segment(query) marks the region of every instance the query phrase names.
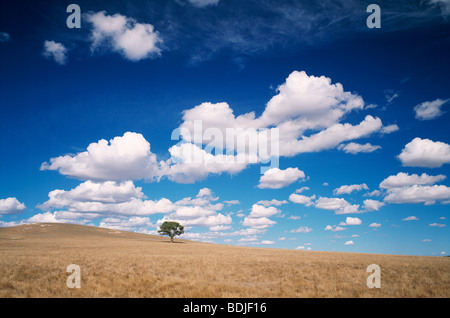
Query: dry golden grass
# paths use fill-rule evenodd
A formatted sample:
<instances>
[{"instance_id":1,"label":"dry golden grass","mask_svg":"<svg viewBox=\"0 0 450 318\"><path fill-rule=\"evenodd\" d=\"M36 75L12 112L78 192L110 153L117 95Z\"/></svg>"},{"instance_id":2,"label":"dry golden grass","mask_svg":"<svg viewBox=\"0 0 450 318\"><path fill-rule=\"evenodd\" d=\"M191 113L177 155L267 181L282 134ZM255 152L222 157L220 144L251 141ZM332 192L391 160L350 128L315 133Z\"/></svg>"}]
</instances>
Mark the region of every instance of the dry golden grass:
<instances>
[{"instance_id":1,"label":"dry golden grass","mask_svg":"<svg viewBox=\"0 0 450 318\"><path fill-rule=\"evenodd\" d=\"M450 297L450 258L307 251L229 246L180 240L171 245L168 238L78 225L60 224L32 224L9 228L0 228L0 297L227 297L271 298L276 297ZM381 289L369 289L366 284L367 277L366 268L372 262L381 266ZM68 264L78 264L81 269L81 289L69 289L65 283L69 275L66 271Z\"/></svg>"}]
</instances>

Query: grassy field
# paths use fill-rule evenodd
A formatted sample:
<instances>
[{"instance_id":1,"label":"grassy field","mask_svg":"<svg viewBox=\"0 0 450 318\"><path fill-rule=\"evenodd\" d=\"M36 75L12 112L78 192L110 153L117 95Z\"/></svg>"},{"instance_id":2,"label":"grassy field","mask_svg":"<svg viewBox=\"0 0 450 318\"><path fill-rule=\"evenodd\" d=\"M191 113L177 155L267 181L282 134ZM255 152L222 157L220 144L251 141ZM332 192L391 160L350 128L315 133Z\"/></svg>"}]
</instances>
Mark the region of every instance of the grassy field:
<instances>
[{"instance_id":1,"label":"grassy field","mask_svg":"<svg viewBox=\"0 0 450 318\"><path fill-rule=\"evenodd\" d=\"M59 224L31 224L8 228L0 228L0 297L206 297L396 297L450 297L450 258L308 251L243 247L203 243L176 239L176 243L171 244L168 238L79 225ZM369 275L366 271L367 266L374 263L381 267L381 289L369 289L365 283ZM65 271L69 264L78 264L81 269L81 288L67 288L66 281L70 274Z\"/></svg>"}]
</instances>

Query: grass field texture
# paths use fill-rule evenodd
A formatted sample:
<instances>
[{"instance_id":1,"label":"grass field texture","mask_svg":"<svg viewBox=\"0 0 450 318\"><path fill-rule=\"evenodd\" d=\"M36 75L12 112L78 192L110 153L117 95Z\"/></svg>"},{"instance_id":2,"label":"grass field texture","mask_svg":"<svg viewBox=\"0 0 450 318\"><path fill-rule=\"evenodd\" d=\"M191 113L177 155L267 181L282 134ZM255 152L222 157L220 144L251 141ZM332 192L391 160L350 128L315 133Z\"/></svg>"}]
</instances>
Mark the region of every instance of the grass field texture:
<instances>
[{"instance_id":1,"label":"grass field texture","mask_svg":"<svg viewBox=\"0 0 450 318\"><path fill-rule=\"evenodd\" d=\"M450 258L331 252L307 251L280 249L243 247L196 242L178 239L172 245L169 238L80 225L48 223L44 224L31 224L8 228L0 228L0 297L190 297L194 298L213 297L254 297L258 298L287 297L450 297ZM369 264L378 264L381 269L381 288L368 289L366 282L368 275L366 269ZM66 272L68 264L77 264L81 270L81 288L68 288L66 282L70 274Z\"/></svg>"}]
</instances>

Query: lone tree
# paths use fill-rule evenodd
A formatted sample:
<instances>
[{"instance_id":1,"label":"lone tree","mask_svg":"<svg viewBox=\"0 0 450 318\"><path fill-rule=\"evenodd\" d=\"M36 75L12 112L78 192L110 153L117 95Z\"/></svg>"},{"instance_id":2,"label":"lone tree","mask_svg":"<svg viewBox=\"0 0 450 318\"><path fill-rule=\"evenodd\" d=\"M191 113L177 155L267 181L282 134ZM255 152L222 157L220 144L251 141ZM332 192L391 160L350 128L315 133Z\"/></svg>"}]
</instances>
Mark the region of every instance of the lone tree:
<instances>
[{"instance_id":1,"label":"lone tree","mask_svg":"<svg viewBox=\"0 0 450 318\"><path fill-rule=\"evenodd\" d=\"M173 240L174 236L178 236L184 233L184 226L181 225L177 222L171 222L165 221L160 227L158 231L159 234L169 236L171 239L171 243L173 243Z\"/></svg>"}]
</instances>

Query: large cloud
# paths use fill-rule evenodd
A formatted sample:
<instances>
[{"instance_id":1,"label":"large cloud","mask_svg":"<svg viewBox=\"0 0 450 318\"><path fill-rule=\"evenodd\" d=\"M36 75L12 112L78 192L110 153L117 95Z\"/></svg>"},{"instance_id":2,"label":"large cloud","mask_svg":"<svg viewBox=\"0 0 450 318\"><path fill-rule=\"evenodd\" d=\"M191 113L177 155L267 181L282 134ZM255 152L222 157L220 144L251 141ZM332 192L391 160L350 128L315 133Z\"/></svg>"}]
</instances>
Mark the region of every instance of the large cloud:
<instances>
[{"instance_id":1,"label":"large cloud","mask_svg":"<svg viewBox=\"0 0 450 318\"><path fill-rule=\"evenodd\" d=\"M167 213L174 210L175 206L170 200L163 198L157 201L150 200L146 200L141 188L137 187L130 181L120 183L111 181L99 182L86 181L70 191L60 190L54 190L49 193L49 200L37 207L43 210L57 209L61 210L63 209L73 213L94 213L98 216L101 215L105 216L118 215L136 216L149 215L157 213Z\"/></svg>"},{"instance_id":2,"label":"large cloud","mask_svg":"<svg viewBox=\"0 0 450 318\"><path fill-rule=\"evenodd\" d=\"M421 167L433 168L440 167L444 164L450 163L450 145L446 143L438 141L433 141L429 139L422 139L417 137L407 144L406 144L404 148L398 157L404 166Z\"/></svg>"},{"instance_id":3,"label":"large cloud","mask_svg":"<svg viewBox=\"0 0 450 318\"><path fill-rule=\"evenodd\" d=\"M396 175L389 176L380 183L380 189L386 189L386 195L383 201L390 203L418 203L433 204L438 201L445 202L450 200L450 188L444 185L436 185L436 183L446 179L446 175L438 175L434 176L423 173L420 175L400 172Z\"/></svg>"},{"instance_id":4,"label":"large cloud","mask_svg":"<svg viewBox=\"0 0 450 318\"><path fill-rule=\"evenodd\" d=\"M362 189L368 190L368 186L364 183L362 184L346 185L340 186L342 187L337 188L332 192L337 195L344 194L350 194L354 191L359 191L364 190Z\"/></svg>"},{"instance_id":5,"label":"large cloud","mask_svg":"<svg viewBox=\"0 0 450 318\"><path fill-rule=\"evenodd\" d=\"M303 71L294 71L288 77L284 83L277 88L278 94L271 98L261 116L256 118L255 112L251 112L236 116L233 111L227 103L205 103L184 111L183 116L183 121L180 127L181 134L187 142L197 141L206 144L212 143L217 147L236 150L235 138L215 140L212 136L205 138L205 131L213 129L220 131L222 136L227 136L226 129L231 128L235 130L241 129L237 135L241 137L254 129L279 128L279 156L293 156L300 153L321 151L334 148L344 142L366 137L374 133L386 133L394 131L399 128L394 125L385 127L379 118L375 118L369 115L357 125L339 123L347 113L356 110L362 110L364 106L364 101L359 95L344 91L342 84L332 84L331 79L324 76L317 77L308 75ZM195 129L197 120L197 128L200 121L202 127ZM257 139L258 147L262 147L260 140Z\"/></svg>"},{"instance_id":6,"label":"large cloud","mask_svg":"<svg viewBox=\"0 0 450 318\"><path fill-rule=\"evenodd\" d=\"M424 102L415 106L414 109L415 113L415 117L420 120L429 120L434 119L440 116L444 113L441 108L443 105L447 103L450 99L443 100L441 99L435 99L437 100Z\"/></svg>"},{"instance_id":7,"label":"large cloud","mask_svg":"<svg viewBox=\"0 0 450 318\"><path fill-rule=\"evenodd\" d=\"M259 181L258 188L263 189L269 188L270 189L277 189L285 187L301 179L305 178L305 173L297 168L288 168L284 170L277 168L273 168L268 170L261 176Z\"/></svg>"},{"instance_id":8,"label":"large cloud","mask_svg":"<svg viewBox=\"0 0 450 318\"><path fill-rule=\"evenodd\" d=\"M87 147L87 151L79 153L75 155L67 155L50 159L50 163L45 162L41 166L41 170L56 170L65 175L84 180L110 180L117 181L147 179L151 180L159 175L158 167L156 157L150 150L150 144L141 134L129 132L126 132L123 136L114 138L109 141L102 139L96 143L92 143Z\"/></svg>"},{"instance_id":9,"label":"large cloud","mask_svg":"<svg viewBox=\"0 0 450 318\"><path fill-rule=\"evenodd\" d=\"M14 214L19 213L25 210L26 208L25 204L18 201L17 198L13 197L9 197L5 199L0 199L0 216L6 214Z\"/></svg>"},{"instance_id":10,"label":"large cloud","mask_svg":"<svg viewBox=\"0 0 450 318\"><path fill-rule=\"evenodd\" d=\"M432 204L438 201L446 201L450 200L450 187L443 185L435 185L431 186L425 185L414 185L407 187L393 188L388 190L388 193L384 200L390 203L421 203Z\"/></svg>"},{"instance_id":11,"label":"large cloud","mask_svg":"<svg viewBox=\"0 0 450 318\"><path fill-rule=\"evenodd\" d=\"M246 168L249 164L270 162L270 167L263 167L259 188L280 188L305 177L304 173L296 168L281 170L277 168L279 156L291 156L307 152L317 152L338 147L343 142L366 137L377 132L381 134L393 131L399 127L383 126L380 119L368 115L359 124L339 123L348 112L364 109L364 102L360 96L345 91L340 83L332 84L330 78L309 76L304 72L294 71L278 89L278 94L273 97L260 117L256 118L254 111L236 117L227 103L205 103L184 111L182 124L172 134L173 141L181 137L181 141L168 149L171 156L168 160L158 162L155 154L150 151L150 144L141 134L129 132L108 141L103 139L89 145L86 152L52 158L41 166L41 170L56 170L65 175L84 180L105 181L110 180L115 181L138 180L154 181L166 177L172 181L180 183L193 183L206 178L211 174L237 174ZM119 29L127 19L122 16L106 16L102 13L89 15L90 19L97 19L106 33Z\"/></svg>"},{"instance_id":12,"label":"large cloud","mask_svg":"<svg viewBox=\"0 0 450 318\"><path fill-rule=\"evenodd\" d=\"M420 176L416 174L411 175L407 173L401 172L396 175L390 176L382 181L379 186L382 189L400 188L402 187L414 185L429 185L446 179L446 175L440 175L432 176L425 173L422 173Z\"/></svg>"},{"instance_id":13,"label":"large cloud","mask_svg":"<svg viewBox=\"0 0 450 318\"><path fill-rule=\"evenodd\" d=\"M102 48L106 48L119 53L127 59L133 61L137 61L151 57L159 56L161 51L160 45L162 41L158 33L154 29L154 25L143 23L139 23L134 19L118 14L112 15L107 15L103 12L92 13L86 14L87 21L92 24L91 39L91 50L94 51Z\"/></svg>"},{"instance_id":14,"label":"large cloud","mask_svg":"<svg viewBox=\"0 0 450 318\"><path fill-rule=\"evenodd\" d=\"M317 208L335 211L336 214L340 214L359 213L359 208L360 206L356 204L352 204L342 198L335 198L321 197L316 201L315 206Z\"/></svg>"}]
</instances>

